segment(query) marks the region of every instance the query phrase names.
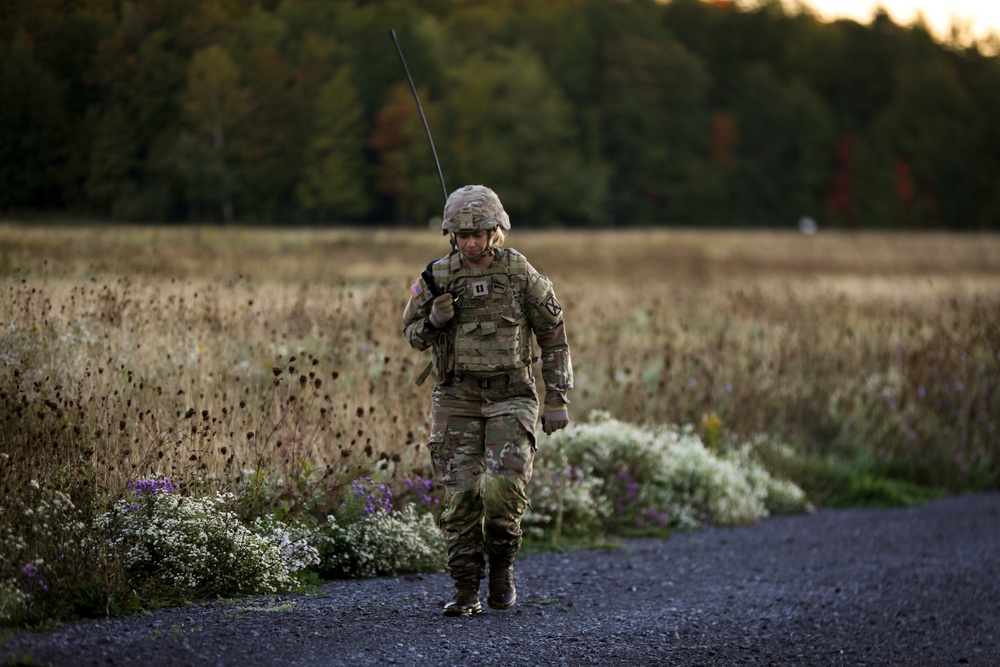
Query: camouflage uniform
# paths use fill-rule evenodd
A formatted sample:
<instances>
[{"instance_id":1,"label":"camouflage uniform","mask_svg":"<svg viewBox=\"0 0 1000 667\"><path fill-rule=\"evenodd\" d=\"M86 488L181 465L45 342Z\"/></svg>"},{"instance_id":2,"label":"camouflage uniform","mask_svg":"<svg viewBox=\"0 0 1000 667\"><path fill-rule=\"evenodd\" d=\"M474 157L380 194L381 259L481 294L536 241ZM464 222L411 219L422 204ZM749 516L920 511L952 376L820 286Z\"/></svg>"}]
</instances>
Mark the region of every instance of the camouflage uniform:
<instances>
[{"instance_id":1,"label":"camouflage uniform","mask_svg":"<svg viewBox=\"0 0 1000 667\"><path fill-rule=\"evenodd\" d=\"M483 579L485 566L484 553L494 562L512 562L521 544L520 520L529 503L525 488L531 477L539 406L531 365L532 333L540 347L546 406L564 406L573 382L572 365L560 306L550 281L535 270L519 252L494 247L491 266L481 270L470 269L458 251L431 263L411 288L410 299L405 311L403 332L413 348L422 350L433 346L436 383L432 399L432 426L429 447L434 474L447 493L439 522L448 546L448 568L455 582ZM428 317L435 296L448 291L457 299L455 316L439 331ZM465 229L449 217L446 206L445 229ZM509 229L505 212L499 223Z\"/></svg>"}]
</instances>

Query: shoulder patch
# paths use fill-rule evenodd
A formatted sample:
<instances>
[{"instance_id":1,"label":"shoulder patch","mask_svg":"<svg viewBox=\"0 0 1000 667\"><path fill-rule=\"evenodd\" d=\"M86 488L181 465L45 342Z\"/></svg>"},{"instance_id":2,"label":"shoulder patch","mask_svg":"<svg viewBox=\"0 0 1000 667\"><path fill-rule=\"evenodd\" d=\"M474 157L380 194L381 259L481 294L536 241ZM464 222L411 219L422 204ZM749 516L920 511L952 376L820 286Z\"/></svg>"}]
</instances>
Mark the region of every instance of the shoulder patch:
<instances>
[{"instance_id":1,"label":"shoulder patch","mask_svg":"<svg viewBox=\"0 0 1000 667\"><path fill-rule=\"evenodd\" d=\"M554 294L550 292L548 296L543 303L544 306L553 317L557 317L562 313L562 308L556 299Z\"/></svg>"},{"instance_id":2,"label":"shoulder patch","mask_svg":"<svg viewBox=\"0 0 1000 667\"><path fill-rule=\"evenodd\" d=\"M410 293L412 298L418 298L422 294L423 290L420 283L420 280L415 280L412 284L410 288Z\"/></svg>"}]
</instances>

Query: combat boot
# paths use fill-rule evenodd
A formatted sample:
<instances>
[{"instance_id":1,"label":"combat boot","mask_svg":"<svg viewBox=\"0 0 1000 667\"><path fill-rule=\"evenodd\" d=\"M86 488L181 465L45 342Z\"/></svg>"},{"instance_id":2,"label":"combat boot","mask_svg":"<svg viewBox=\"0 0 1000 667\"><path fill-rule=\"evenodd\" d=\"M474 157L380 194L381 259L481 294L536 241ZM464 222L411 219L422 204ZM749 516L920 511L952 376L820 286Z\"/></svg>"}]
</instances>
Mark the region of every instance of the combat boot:
<instances>
[{"instance_id":1,"label":"combat boot","mask_svg":"<svg viewBox=\"0 0 1000 667\"><path fill-rule=\"evenodd\" d=\"M444 615L449 616L476 615L482 612L482 608L479 596L479 579L471 580L456 581L456 591L452 598L444 607L443 611Z\"/></svg>"},{"instance_id":2,"label":"combat boot","mask_svg":"<svg viewBox=\"0 0 1000 667\"><path fill-rule=\"evenodd\" d=\"M513 560L493 561L491 558L489 572L489 590L487 601L490 608L497 609L507 609L513 606L516 600L516 590L514 581Z\"/></svg>"}]
</instances>

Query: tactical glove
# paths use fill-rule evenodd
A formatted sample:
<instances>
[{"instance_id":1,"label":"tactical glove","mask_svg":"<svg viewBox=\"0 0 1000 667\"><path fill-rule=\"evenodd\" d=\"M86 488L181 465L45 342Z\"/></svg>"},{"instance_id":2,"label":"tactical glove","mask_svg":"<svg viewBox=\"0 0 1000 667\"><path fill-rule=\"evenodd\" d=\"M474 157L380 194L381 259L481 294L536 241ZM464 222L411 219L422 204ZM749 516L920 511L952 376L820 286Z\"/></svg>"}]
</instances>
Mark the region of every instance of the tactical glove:
<instances>
[{"instance_id":1,"label":"tactical glove","mask_svg":"<svg viewBox=\"0 0 1000 667\"><path fill-rule=\"evenodd\" d=\"M551 405L545 405L542 420L543 429L546 434L551 434L557 430L567 427L569 423L568 406L564 405L557 406Z\"/></svg>"},{"instance_id":2,"label":"tactical glove","mask_svg":"<svg viewBox=\"0 0 1000 667\"><path fill-rule=\"evenodd\" d=\"M453 298L450 293L444 293L434 299L429 317L435 328L441 328L454 317L454 309Z\"/></svg>"}]
</instances>

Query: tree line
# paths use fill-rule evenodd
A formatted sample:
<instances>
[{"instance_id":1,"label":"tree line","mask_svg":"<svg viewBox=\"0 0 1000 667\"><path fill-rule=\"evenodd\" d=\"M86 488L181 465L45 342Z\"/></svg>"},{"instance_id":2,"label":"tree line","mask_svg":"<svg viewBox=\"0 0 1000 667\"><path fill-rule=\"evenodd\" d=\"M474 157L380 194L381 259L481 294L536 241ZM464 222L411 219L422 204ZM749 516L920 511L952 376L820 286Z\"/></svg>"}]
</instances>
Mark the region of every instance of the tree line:
<instances>
[{"instance_id":1,"label":"tree line","mask_svg":"<svg viewBox=\"0 0 1000 667\"><path fill-rule=\"evenodd\" d=\"M5 0L0 19L0 210L20 214L76 213L129 221L210 221L273 224L330 223L424 225L442 209L442 190L424 128L389 32L395 30L420 97L449 190L473 181L495 188L517 224L526 226L791 226L804 217L840 227L998 229L1000 222L1000 58L984 45L937 41L923 25L900 26L881 11L866 25L852 21L822 22L805 6L788 9L778 0L746 6L723 0L382 0Z\"/></svg>"}]
</instances>

